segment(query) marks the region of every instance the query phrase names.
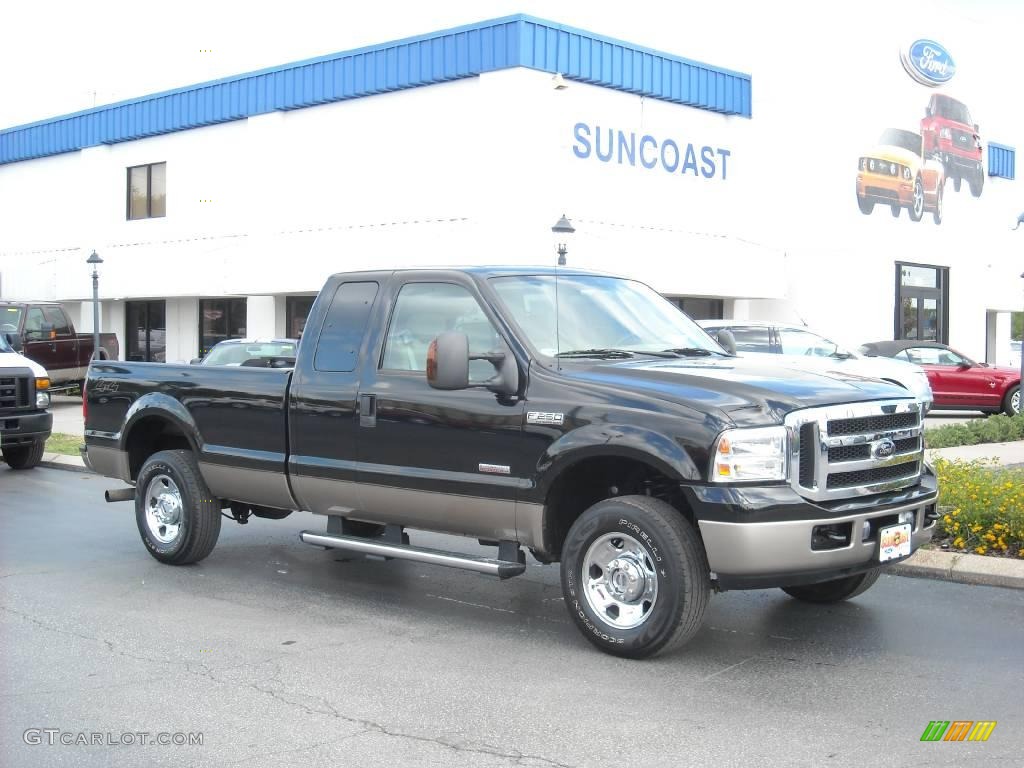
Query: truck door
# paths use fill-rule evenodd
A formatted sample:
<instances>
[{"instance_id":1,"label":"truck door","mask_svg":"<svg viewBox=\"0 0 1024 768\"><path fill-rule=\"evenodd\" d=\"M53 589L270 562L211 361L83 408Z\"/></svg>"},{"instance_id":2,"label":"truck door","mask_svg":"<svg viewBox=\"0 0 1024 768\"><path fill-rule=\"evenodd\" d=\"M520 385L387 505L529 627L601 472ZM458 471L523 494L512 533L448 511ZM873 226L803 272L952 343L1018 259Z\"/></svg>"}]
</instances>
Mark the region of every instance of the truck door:
<instances>
[{"instance_id":1,"label":"truck door","mask_svg":"<svg viewBox=\"0 0 1024 768\"><path fill-rule=\"evenodd\" d=\"M356 487L359 363L367 327L381 282L371 276L326 287L316 302L328 304L324 312L315 306L301 340L291 389L289 412L289 465L293 494L303 508L317 513L350 516L357 507Z\"/></svg>"},{"instance_id":2,"label":"truck door","mask_svg":"<svg viewBox=\"0 0 1024 768\"><path fill-rule=\"evenodd\" d=\"M43 307L26 307L25 321L23 327L24 355L43 366L54 383L61 383L73 380L77 372L77 360L67 358L68 353L74 351L67 348L66 339L58 341L56 321L51 309L49 317L45 316Z\"/></svg>"},{"instance_id":3,"label":"truck door","mask_svg":"<svg viewBox=\"0 0 1024 768\"><path fill-rule=\"evenodd\" d=\"M88 364L88 359L83 362L80 350L80 342L73 330L73 327L62 308L58 306L48 306L43 308L45 322L53 328L51 338L56 348L58 369L62 371L63 378L76 381L84 379Z\"/></svg>"},{"instance_id":4,"label":"truck door","mask_svg":"<svg viewBox=\"0 0 1024 768\"><path fill-rule=\"evenodd\" d=\"M429 387L425 372L429 342L444 331L461 331L469 337L471 355L498 349L502 339L469 277L447 273L399 275L388 287L389 316L378 315L379 326L387 329L364 359L359 396L358 440L360 514L367 520L453 532L488 539L516 539L515 500L530 473L522 436L523 402L499 396L483 387L446 392ZM470 381L485 381L494 375L494 367L484 360L471 362Z\"/></svg>"}]
</instances>

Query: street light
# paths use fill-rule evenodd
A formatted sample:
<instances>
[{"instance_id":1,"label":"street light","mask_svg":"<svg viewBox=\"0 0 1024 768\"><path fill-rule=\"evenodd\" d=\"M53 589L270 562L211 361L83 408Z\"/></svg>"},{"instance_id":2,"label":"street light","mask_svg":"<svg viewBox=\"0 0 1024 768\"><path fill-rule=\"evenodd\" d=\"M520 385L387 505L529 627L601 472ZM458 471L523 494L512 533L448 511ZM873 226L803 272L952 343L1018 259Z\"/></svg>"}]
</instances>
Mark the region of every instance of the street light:
<instances>
[{"instance_id":1,"label":"street light","mask_svg":"<svg viewBox=\"0 0 1024 768\"><path fill-rule=\"evenodd\" d=\"M1021 388L1024 388L1024 314L1022 314L1022 344L1020 364L1022 381L1017 393L1017 408L1015 409L1019 414L1024 412L1024 393L1021 392ZM1014 230L1018 229L1024 222L1024 211L1018 217ZM1020 278L1024 279L1024 273L1022 273ZM1012 405L1011 401L1011 410L1014 410Z\"/></svg>"},{"instance_id":2,"label":"street light","mask_svg":"<svg viewBox=\"0 0 1024 768\"><path fill-rule=\"evenodd\" d=\"M552 228L552 232L561 235L568 235L574 233L575 229L563 213L561 217ZM558 266L566 266L566 261L567 248L565 242L560 242L557 247L558 259Z\"/></svg>"},{"instance_id":3,"label":"street light","mask_svg":"<svg viewBox=\"0 0 1024 768\"><path fill-rule=\"evenodd\" d=\"M92 358L97 359L100 349L99 318L98 279L97 265L104 263L94 249L86 263L93 265L92 278L93 302L93 332L94 348Z\"/></svg>"}]
</instances>

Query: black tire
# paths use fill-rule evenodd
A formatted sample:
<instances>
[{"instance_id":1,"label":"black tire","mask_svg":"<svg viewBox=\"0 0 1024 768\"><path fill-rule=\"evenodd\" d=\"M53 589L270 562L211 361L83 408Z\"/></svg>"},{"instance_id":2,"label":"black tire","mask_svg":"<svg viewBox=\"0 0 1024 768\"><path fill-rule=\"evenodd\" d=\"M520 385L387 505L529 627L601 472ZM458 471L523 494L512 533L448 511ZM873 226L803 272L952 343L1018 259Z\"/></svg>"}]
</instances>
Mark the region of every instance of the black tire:
<instances>
[{"instance_id":1,"label":"black tire","mask_svg":"<svg viewBox=\"0 0 1024 768\"><path fill-rule=\"evenodd\" d=\"M35 468L41 461L44 453L45 440L36 440L30 444L3 448L2 452L4 460L11 469L18 470Z\"/></svg>"},{"instance_id":2,"label":"black tire","mask_svg":"<svg viewBox=\"0 0 1024 768\"><path fill-rule=\"evenodd\" d=\"M944 184L940 184L937 188L936 193L935 209L933 211L933 220L936 225L941 225L943 217L943 210Z\"/></svg>"},{"instance_id":3,"label":"black tire","mask_svg":"<svg viewBox=\"0 0 1024 768\"><path fill-rule=\"evenodd\" d=\"M786 587L781 589L792 597L802 601L821 604L840 602L858 596L875 584L881 573L881 568L875 568L864 573L829 581L814 584Z\"/></svg>"},{"instance_id":4,"label":"black tire","mask_svg":"<svg viewBox=\"0 0 1024 768\"><path fill-rule=\"evenodd\" d=\"M924 187L920 175L915 177L913 189L913 195L911 203L907 206L908 214L911 221L918 222L922 219L924 211Z\"/></svg>"},{"instance_id":5,"label":"black tire","mask_svg":"<svg viewBox=\"0 0 1024 768\"><path fill-rule=\"evenodd\" d=\"M586 638L601 650L614 655L630 658L644 658L682 645L699 630L710 596L711 589L708 565L701 541L693 527L680 512L664 501L646 496L624 496L598 502L583 513L570 528L563 546L561 572L563 595L570 615ZM652 601L642 600L646 593L633 598L632 606L642 614L638 623L630 627L615 627L611 613L600 614L591 602L585 581L598 580L591 569L589 578L584 578L583 567L592 546L599 546L602 539L607 542L609 551L615 550L617 541L635 549L617 548L632 557L653 576L655 590ZM598 574L607 580L614 571L598 569ZM614 616L620 616L616 606Z\"/></svg>"},{"instance_id":6,"label":"black tire","mask_svg":"<svg viewBox=\"0 0 1024 768\"><path fill-rule=\"evenodd\" d=\"M897 205L891 205L890 207L893 218L899 218L902 208L901 206Z\"/></svg>"},{"instance_id":7,"label":"black tire","mask_svg":"<svg viewBox=\"0 0 1024 768\"><path fill-rule=\"evenodd\" d=\"M872 200L861 197L858 193L857 197L858 207L862 214L869 215L873 212L875 204Z\"/></svg>"},{"instance_id":8,"label":"black tire","mask_svg":"<svg viewBox=\"0 0 1024 768\"><path fill-rule=\"evenodd\" d=\"M213 497L200 473L193 453L186 450L168 450L153 454L143 465L138 475L135 500L137 524L143 541L151 555L161 562L176 565L195 563L208 556L216 544L221 528L221 501ZM156 530L151 527L148 511L161 487L173 499L174 493L169 484L160 486L161 477L170 479L176 489L180 504L176 533L171 537L169 526L163 526L168 540L161 541Z\"/></svg>"},{"instance_id":9,"label":"black tire","mask_svg":"<svg viewBox=\"0 0 1024 768\"><path fill-rule=\"evenodd\" d=\"M968 181L971 195L976 198L980 197L982 193L984 185L984 173L978 170Z\"/></svg>"},{"instance_id":10,"label":"black tire","mask_svg":"<svg viewBox=\"0 0 1024 768\"><path fill-rule=\"evenodd\" d=\"M959 175L953 177L954 186L955 192L960 192L962 184L962 179Z\"/></svg>"},{"instance_id":11,"label":"black tire","mask_svg":"<svg viewBox=\"0 0 1024 768\"><path fill-rule=\"evenodd\" d=\"M1022 404L1020 394L1020 386L1018 385L1008 390L1002 404L1002 410L1006 415L1013 416L1022 412ZM1016 394L1018 407L1015 409L1012 401Z\"/></svg>"}]
</instances>

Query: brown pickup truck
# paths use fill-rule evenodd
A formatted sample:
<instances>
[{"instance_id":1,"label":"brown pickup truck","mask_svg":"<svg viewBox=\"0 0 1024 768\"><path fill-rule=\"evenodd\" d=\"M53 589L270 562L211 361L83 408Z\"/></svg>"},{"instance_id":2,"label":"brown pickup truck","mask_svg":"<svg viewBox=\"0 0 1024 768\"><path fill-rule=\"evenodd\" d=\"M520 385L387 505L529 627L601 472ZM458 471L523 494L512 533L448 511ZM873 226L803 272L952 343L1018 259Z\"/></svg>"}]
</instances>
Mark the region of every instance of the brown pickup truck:
<instances>
[{"instance_id":1,"label":"brown pickup truck","mask_svg":"<svg viewBox=\"0 0 1024 768\"><path fill-rule=\"evenodd\" d=\"M0 332L15 332L20 334L23 344L22 354L29 359L38 363L48 371L52 388L66 387L84 380L95 347L92 334L78 334L64 309L58 303L32 302L0 302ZM114 333L100 334L99 359L119 359L119 346Z\"/></svg>"}]
</instances>

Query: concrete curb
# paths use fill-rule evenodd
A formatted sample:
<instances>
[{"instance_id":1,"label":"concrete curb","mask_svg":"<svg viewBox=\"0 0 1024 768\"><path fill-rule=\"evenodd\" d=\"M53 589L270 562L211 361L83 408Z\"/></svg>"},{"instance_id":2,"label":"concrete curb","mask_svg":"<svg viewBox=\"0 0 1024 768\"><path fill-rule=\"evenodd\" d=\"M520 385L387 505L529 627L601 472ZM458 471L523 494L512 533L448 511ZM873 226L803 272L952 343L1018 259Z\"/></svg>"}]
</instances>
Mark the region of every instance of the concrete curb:
<instances>
[{"instance_id":1,"label":"concrete curb","mask_svg":"<svg viewBox=\"0 0 1024 768\"><path fill-rule=\"evenodd\" d=\"M911 558L890 568L890 572L897 575L920 578L929 578L974 585L1024 589L1024 559L1012 559L1004 557L989 557L973 554L954 553L940 550L920 549Z\"/></svg>"},{"instance_id":2,"label":"concrete curb","mask_svg":"<svg viewBox=\"0 0 1024 768\"><path fill-rule=\"evenodd\" d=\"M83 460L79 457L53 453L45 453L39 466L78 472L91 472L86 467Z\"/></svg>"}]
</instances>

